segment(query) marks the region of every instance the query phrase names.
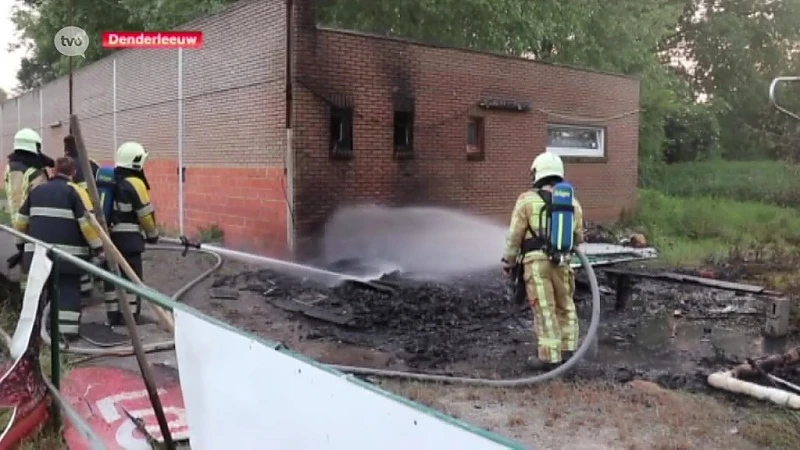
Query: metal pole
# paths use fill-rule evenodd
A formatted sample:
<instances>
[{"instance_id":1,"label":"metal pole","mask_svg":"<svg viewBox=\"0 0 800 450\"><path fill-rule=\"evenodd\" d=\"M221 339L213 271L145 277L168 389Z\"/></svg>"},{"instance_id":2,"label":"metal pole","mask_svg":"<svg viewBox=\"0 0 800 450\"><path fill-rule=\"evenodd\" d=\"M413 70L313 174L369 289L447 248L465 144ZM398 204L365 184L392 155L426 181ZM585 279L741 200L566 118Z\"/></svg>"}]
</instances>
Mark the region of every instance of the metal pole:
<instances>
[{"instance_id":1,"label":"metal pole","mask_svg":"<svg viewBox=\"0 0 800 450\"><path fill-rule=\"evenodd\" d=\"M177 171L178 181L178 199L179 229L181 236L185 235L184 222L184 161L183 157L184 123L184 104L183 81L183 55L182 48L178 48L178 53L178 121L177 136L178 140L177 144L178 152L178 167Z\"/></svg>"},{"instance_id":2,"label":"metal pole","mask_svg":"<svg viewBox=\"0 0 800 450\"><path fill-rule=\"evenodd\" d=\"M117 114L118 110L117 99L117 61L115 56L112 60L112 109L113 131L113 144L112 155L115 154L116 150L118 146L118 135Z\"/></svg>"},{"instance_id":3,"label":"metal pole","mask_svg":"<svg viewBox=\"0 0 800 450\"><path fill-rule=\"evenodd\" d=\"M116 285L116 290L119 301L119 306L131 340L137 362L139 366L146 389L163 437L166 450L175 450L175 447L161 401L158 395L155 379L152 369L148 362L128 300L128 295L120 285ZM78 117L73 115L70 119L70 124L79 155L79 161L85 174L91 172L90 163L80 128ZM93 177L86 177L87 185L90 197L94 206L97 220L107 234L108 228L103 214L96 184ZM105 255L109 266L115 275L120 276L119 266L112 252L106 250Z\"/></svg>"},{"instance_id":4,"label":"metal pole","mask_svg":"<svg viewBox=\"0 0 800 450\"><path fill-rule=\"evenodd\" d=\"M43 90L41 86L38 91L39 101L39 133L42 140L42 150L44 148L43 115Z\"/></svg>"},{"instance_id":5,"label":"metal pole","mask_svg":"<svg viewBox=\"0 0 800 450\"><path fill-rule=\"evenodd\" d=\"M48 287L50 290L50 313L51 335L52 344L51 347L51 379L53 384L56 388L60 388L60 328L58 318L58 313L60 305L59 293L55 287L59 285L59 279L60 263L59 258L57 256L49 258L53 261L52 270L52 283Z\"/></svg>"},{"instance_id":6,"label":"metal pole","mask_svg":"<svg viewBox=\"0 0 800 450\"><path fill-rule=\"evenodd\" d=\"M776 96L777 85L782 82L795 82L800 81L800 76L787 76L783 77L778 77L772 80L769 89L769 97L771 102L776 109L785 114L800 121L800 116L796 113L790 111L778 104Z\"/></svg>"},{"instance_id":7,"label":"metal pole","mask_svg":"<svg viewBox=\"0 0 800 450\"><path fill-rule=\"evenodd\" d=\"M58 289L56 289L60 282L60 265L59 258L52 255L48 255L52 262L51 281L46 288L49 292L50 302L50 313L49 317L51 326L51 336L52 342L50 355L51 361L51 369L50 378L54 387L60 390L60 328L58 318L58 314L60 302ZM59 407L52 408L53 414L52 422L58 430L61 424ZM43 323L39 326L45 326Z\"/></svg>"},{"instance_id":8,"label":"metal pole","mask_svg":"<svg viewBox=\"0 0 800 450\"><path fill-rule=\"evenodd\" d=\"M21 129L21 105L20 98L18 95L15 100L16 104L17 120L17 130Z\"/></svg>"},{"instance_id":9,"label":"metal pole","mask_svg":"<svg viewBox=\"0 0 800 450\"><path fill-rule=\"evenodd\" d=\"M73 57L68 55L69 63L68 88L69 90L69 113L70 119L73 115ZM69 9L69 25L74 27L74 0L70 0ZM71 124L70 123L69 133L72 134Z\"/></svg>"},{"instance_id":10,"label":"metal pole","mask_svg":"<svg viewBox=\"0 0 800 450\"><path fill-rule=\"evenodd\" d=\"M287 186L286 191L287 203L286 207L287 211L287 245L290 252L294 252L295 247L293 210L294 206L294 163L293 140L293 125L292 121L293 111L293 75L292 66L293 60L292 56L293 48L292 42L293 22L292 18L293 12L293 0L287 0L286 5L286 43L285 54L286 52L285 69L285 115L286 137L286 152L285 173Z\"/></svg>"}]
</instances>

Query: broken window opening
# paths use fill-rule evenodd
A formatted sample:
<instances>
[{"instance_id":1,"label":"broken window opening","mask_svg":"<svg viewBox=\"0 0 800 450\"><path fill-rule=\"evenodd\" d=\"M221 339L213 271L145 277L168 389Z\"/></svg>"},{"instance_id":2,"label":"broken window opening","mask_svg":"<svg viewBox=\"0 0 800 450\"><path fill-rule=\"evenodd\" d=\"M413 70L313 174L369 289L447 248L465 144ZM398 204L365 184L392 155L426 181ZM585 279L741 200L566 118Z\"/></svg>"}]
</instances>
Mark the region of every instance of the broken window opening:
<instances>
[{"instance_id":1,"label":"broken window opening","mask_svg":"<svg viewBox=\"0 0 800 450\"><path fill-rule=\"evenodd\" d=\"M330 110L330 139L329 154L332 158L345 159L350 159L353 155L353 109L340 107L332 106Z\"/></svg>"},{"instance_id":2,"label":"broken window opening","mask_svg":"<svg viewBox=\"0 0 800 450\"><path fill-rule=\"evenodd\" d=\"M396 155L407 156L413 154L414 112L412 111L396 111L394 113L394 151Z\"/></svg>"},{"instance_id":3,"label":"broken window opening","mask_svg":"<svg viewBox=\"0 0 800 450\"><path fill-rule=\"evenodd\" d=\"M467 126L466 146L467 160L483 160L485 155L484 150L485 137L484 126L484 119L481 117L473 117L469 119Z\"/></svg>"}]
</instances>

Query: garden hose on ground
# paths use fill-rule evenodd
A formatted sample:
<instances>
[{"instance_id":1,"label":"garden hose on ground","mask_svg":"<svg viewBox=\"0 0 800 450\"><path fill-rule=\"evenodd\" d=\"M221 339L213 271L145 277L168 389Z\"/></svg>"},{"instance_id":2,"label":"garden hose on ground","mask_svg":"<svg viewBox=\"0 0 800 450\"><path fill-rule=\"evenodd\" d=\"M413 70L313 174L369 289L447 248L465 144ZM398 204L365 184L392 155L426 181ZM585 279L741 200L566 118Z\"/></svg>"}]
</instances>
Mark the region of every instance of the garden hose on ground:
<instances>
[{"instance_id":1,"label":"garden hose on ground","mask_svg":"<svg viewBox=\"0 0 800 450\"><path fill-rule=\"evenodd\" d=\"M356 375L403 379L407 380L496 387L510 387L531 385L549 380L564 374L582 359L594 343L598 331L600 318L600 293L597 279L589 260L583 252L577 249L575 250L588 277L592 295L592 312L589 328L579 347L571 358L553 370L533 376L514 379L495 379L473 378L378 369L358 366L326 365L329 367L344 372ZM75 354L87 355L87 360L98 357L127 356L133 354L133 347L96 348L76 347L65 347L62 343L61 347L64 352ZM192 250L216 257L216 264L178 290L171 298L177 302L190 290L206 279L222 266L223 258L219 253L202 248ZM144 345L145 351L149 353L174 349L174 340ZM148 246L148 249L186 252L185 246ZM45 327L41 327L42 338L46 344L51 345L51 340ZM43 313L43 317L48 317L48 308ZM6 334L5 339L10 340Z\"/></svg>"}]
</instances>

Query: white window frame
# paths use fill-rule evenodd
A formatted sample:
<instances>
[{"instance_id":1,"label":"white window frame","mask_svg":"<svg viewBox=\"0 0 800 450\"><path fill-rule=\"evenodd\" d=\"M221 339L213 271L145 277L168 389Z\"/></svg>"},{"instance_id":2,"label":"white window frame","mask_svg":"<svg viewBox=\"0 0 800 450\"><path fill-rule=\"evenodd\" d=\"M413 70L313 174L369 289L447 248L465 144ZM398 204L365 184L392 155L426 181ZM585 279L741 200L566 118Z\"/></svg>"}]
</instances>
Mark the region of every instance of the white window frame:
<instances>
[{"instance_id":1,"label":"white window frame","mask_svg":"<svg viewBox=\"0 0 800 450\"><path fill-rule=\"evenodd\" d=\"M557 124L548 124L547 129L547 139L549 143L549 134L551 129L558 129L581 130L592 131L596 132L598 137L597 148L590 149L571 147L556 147L547 145L546 150L562 157L597 158L604 158L606 154L605 150L606 131L605 127L579 125Z\"/></svg>"}]
</instances>

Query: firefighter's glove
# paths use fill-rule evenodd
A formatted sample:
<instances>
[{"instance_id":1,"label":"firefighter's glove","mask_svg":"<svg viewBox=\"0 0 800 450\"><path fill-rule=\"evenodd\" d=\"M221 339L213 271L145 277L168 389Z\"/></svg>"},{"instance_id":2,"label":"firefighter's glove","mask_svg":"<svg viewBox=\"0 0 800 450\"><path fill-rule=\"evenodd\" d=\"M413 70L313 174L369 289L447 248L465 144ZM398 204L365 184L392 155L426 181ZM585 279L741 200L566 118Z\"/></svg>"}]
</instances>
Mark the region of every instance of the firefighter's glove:
<instances>
[{"instance_id":1,"label":"firefighter's glove","mask_svg":"<svg viewBox=\"0 0 800 450\"><path fill-rule=\"evenodd\" d=\"M517 266L516 262L510 261L509 262L506 258L502 258L501 261L503 265L503 270L506 276L510 278L512 276L514 268Z\"/></svg>"},{"instance_id":2,"label":"firefighter's glove","mask_svg":"<svg viewBox=\"0 0 800 450\"><path fill-rule=\"evenodd\" d=\"M7 259L7 266L9 270L13 269L20 264L23 254L24 253L18 252Z\"/></svg>"}]
</instances>

